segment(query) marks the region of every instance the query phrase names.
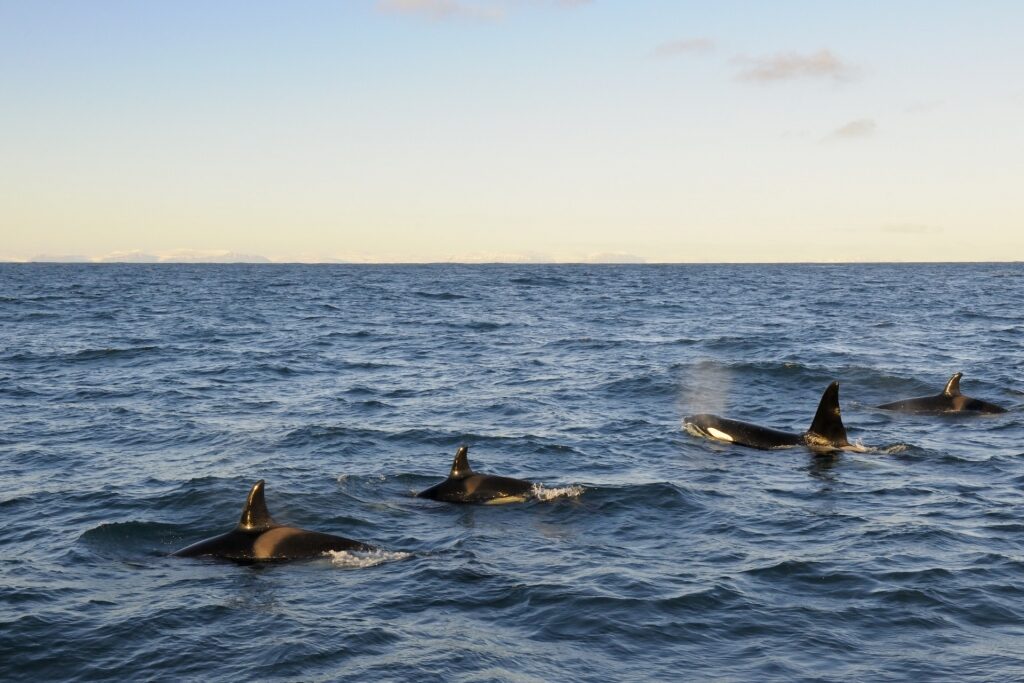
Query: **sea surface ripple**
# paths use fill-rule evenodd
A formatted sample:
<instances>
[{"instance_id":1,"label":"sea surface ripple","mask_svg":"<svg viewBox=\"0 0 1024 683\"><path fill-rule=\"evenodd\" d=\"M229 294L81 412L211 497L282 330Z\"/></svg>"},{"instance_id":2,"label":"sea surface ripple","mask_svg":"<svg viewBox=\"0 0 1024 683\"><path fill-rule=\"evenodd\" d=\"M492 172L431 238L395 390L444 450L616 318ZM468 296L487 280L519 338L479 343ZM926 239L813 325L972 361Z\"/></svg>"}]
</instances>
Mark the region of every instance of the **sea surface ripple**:
<instances>
[{"instance_id":1,"label":"sea surface ripple","mask_svg":"<svg viewBox=\"0 0 1024 683\"><path fill-rule=\"evenodd\" d=\"M0 276L0 680L504 680L1010 681L1024 677L1024 273L1023 265L480 266L92 265L5 264ZM380 553L257 567L168 557L177 548L233 527L250 484L266 478L268 507L278 521L355 538L383 548ZM763 452L696 439L679 427L684 414L710 411L787 430L807 429L823 388L839 379L844 421L865 452L818 458L802 448ZM458 445L468 443L474 469L535 480L555 494L519 506L456 506L411 497L445 476ZM976 418L899 416L871 408L888 400L937 393L954 371L964 371L963 392L1010 407L1006 415Z\"/></svg>"}]
</instances>

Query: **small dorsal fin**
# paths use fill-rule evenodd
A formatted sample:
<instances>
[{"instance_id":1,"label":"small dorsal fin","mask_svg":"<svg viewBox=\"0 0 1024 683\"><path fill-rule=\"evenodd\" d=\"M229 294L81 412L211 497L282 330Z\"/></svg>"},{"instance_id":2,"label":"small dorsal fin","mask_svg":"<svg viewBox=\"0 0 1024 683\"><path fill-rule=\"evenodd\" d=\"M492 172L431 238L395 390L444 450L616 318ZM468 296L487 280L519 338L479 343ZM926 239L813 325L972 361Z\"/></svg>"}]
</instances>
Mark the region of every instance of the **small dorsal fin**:
<instances>
[{"instance_id":1,"label":"small dorsal fin","mask_svg":"<svg viewBox=\"0 0 1024 683\"><path fill-rule=\"evenodd\" d=\"M963 373L961 372L956 372L948 381L943 391L943 395L947 397L953 397L961 395L959 384Z\"/></svg>"},{"instance_id":2,"label":"small dorsal fin","mask_svg":"<svg viewBox=\"0 0 1024 683\"><path fill-rule=\"evenodd\" d=\"M461 446L456 453L450 473L449 478L462 478L473 473L468 461L468 446Z\"/></svg>"},{"instance_id":3,"label":"small dorsal fin","mask_svg":"<svg viewBox=\"0 0 1024 683\"><path fill-rule=\"evenodd\" d=\"M840 446L849 444L846 431L842 421L838 397L839 382L832 382L823 393L815 416L810 428L809 433L819 436L825 439L831 444Z\"/></svg>"},{"instance_id":4,"label":"small dorsal fin","mask_svg":"<svg viewBox=\"0 0 1024 683\"><path fill-rule=\"evenodd\" d=\"M238 528L251 531L269 528L275 526L275 522L271 517L266 507L264 495L264 480L260 480L253 485L250 491L239 522Z\"/></svg>"}]
</instances>

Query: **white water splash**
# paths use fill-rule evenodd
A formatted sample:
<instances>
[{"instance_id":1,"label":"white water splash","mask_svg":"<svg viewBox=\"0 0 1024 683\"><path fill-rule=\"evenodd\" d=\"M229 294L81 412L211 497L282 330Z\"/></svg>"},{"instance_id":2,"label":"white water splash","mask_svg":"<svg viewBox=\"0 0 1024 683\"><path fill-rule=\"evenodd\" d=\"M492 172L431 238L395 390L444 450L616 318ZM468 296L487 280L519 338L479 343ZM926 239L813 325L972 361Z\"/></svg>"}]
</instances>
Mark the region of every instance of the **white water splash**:
<instances>
[{"instance_id":1,"label":"white water splash","mask_svg":"<svg viewBox=\"0 0 1024 683\"><path fill-rule=\"evenodd\" d=\"M683 421L682 426L683 430L693 436L703 438L707 438L707 434L693 423Z\"/></svg>"},{"instance_id":2,"label":"white water splash","mask_svg":"<svg viewBox=\"0 0 1024 683\"><path fill-rule=\"evenodd\" d=\"M412 553L396 551L373 550L371 551L328 551L324 554L329 557L333 566L344 568L365 568L375 566L386 562L399 561L411 557Z\"/></svg>"},{"instance_id":3,"label":"white water splash","mask_svg":"<svg viewBox=\"0 0 1024 683\"><path fill-rule=\"evenodd\" d=\"M336 478L337 482L342 485L345 485L349 482L350 478L360 477L368 480L385 481L387 476L383 474L369 475L364 476L360 475L338 474Z\"/></svg>"},{"instance_id":4,"label":"white water splash","mask_svg":"<svg viewBox=\"0 0 1024 683\"><path fill-rule=\"evenodd\" d=\"M562 487L553 487L549 488L539 484L534 484L531 493L537 500L544 501L548 501L563 497L568 498L572 498L579 497L585 490L583 486L578 485L574 485Z\"/></svg>"}]
</instances>

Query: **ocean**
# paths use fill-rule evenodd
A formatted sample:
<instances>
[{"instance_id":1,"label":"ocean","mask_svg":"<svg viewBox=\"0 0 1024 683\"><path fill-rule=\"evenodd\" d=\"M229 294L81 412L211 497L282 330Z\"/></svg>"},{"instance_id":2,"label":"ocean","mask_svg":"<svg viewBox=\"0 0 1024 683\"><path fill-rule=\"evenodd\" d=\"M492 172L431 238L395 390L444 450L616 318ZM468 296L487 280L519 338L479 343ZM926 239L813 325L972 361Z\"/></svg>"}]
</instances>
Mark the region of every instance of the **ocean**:
<instances>
[{"instance_id":1,"label":"ocean","mask_svg":"<svg viewBox=\"0 0 1024 683\"><path fill-rule=\"evenodd\" d=\"M2 264L0 285L0 680L64 680L781 681L1012 681L1024 677L1024 264L831 265L180 265ZM260 566L169 556L174 550L234 527L251 484L265 478L268 509L278 521L371 543L382 551ZM705 411L795 432L808 428L823 389L837 379L847 432L865 450L821 457L803 448L761 451L699 439L680 428L683 415ZM459 506L412 496L443 479L462 443L475 469L541 483L539 499L505 506ZM878 403L939 392L956 370L964 393L1006 406L1008 414L978 417L900 415L874 409Z\"/></svg>"}]
</instances>

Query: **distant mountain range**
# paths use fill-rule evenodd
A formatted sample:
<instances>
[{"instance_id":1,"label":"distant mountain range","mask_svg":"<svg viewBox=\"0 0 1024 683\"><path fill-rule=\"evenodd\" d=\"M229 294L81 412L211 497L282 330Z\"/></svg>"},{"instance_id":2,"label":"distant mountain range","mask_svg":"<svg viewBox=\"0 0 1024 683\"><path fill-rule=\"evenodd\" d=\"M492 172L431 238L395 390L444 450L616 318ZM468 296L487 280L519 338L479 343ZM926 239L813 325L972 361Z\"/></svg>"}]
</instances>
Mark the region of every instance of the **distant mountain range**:
<instances>
[{"instance_id":1,"label":"distant mountain range","mask_svg":"<svg viewBox=\"0 0 1024 683\"><path fill-rule=\"evenodd\" d=\"M618 252L602 252L567 258L556 258L534 253L475 253L456 255L441 259L424 261L406 261L402 259L376 258L362 254L342 259L311 254L294 257L281 257L269 258L263 255L237 252L226 250L200 250L180 249L164 252L152 253L139 250L117 251L98 256L89 256L78 254L39 254L29 258L0 255L0 262L65 263L181 263L185 264L218 263L224 264L237 263L267 264L272 263L311 263L328 264L424 262L431 263L583 263L636 264L648 262L644 257Z\"/></svg>"},{"instance_id":2,"label":"distant mountain range","mask_svg":"<svg viewBox=\"0 0 1024 683\"><path fill-rule=\"evenodd\" d=\"M103 256L92 257L79 255L57 254L43 254L34 256L27 261L32 262L65 263L272 263L271 260L261 255L240 253L229 251L209 251L179 250L171 252L156 254L139 251L114 252Z\"/></svg>"}]
</instances>

